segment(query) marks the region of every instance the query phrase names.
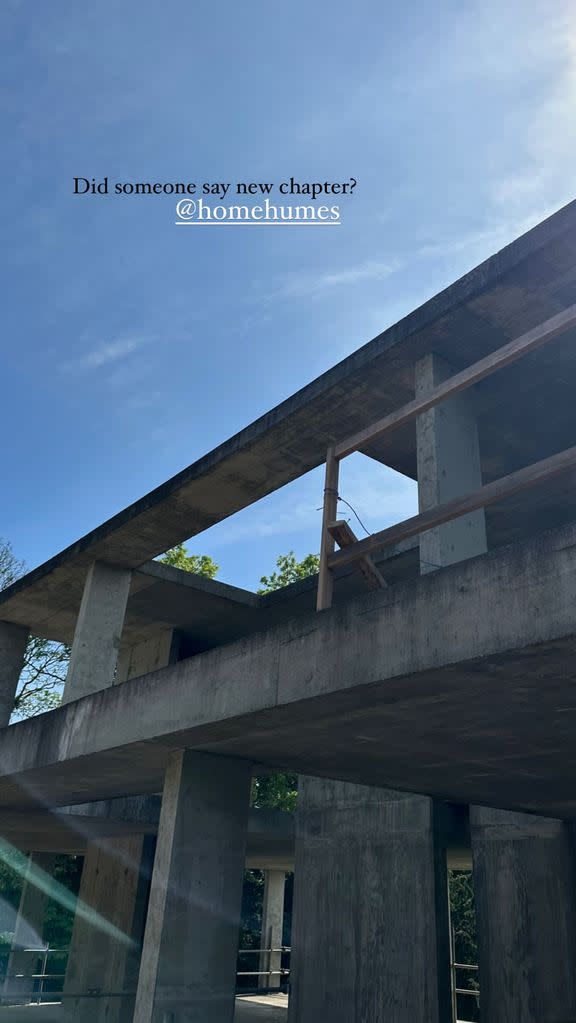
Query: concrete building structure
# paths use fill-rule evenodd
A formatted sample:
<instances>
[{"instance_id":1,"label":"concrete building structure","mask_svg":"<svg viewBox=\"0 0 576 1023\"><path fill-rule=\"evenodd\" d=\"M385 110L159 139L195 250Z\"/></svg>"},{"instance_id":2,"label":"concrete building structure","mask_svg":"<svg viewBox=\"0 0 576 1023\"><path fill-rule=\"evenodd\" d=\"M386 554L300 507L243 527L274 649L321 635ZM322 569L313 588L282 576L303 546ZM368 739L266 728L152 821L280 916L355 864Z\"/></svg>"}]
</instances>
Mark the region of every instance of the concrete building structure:
<instances>
[{"instance_id":1,"label":"concrete building structure","mask_svg":"<svg viewBox=\"0 0 576 1023\"><path fill-rule=\"evenodd\" d=\"M249 790L252 771L293 770L302 777L296 827L291 1023L449 1023L452 1014L446 880L448 856L473 862L478 908L482 1023L553 1023L576 1018L576 904L572 821L576 814L573 665L576 642L576 462L573 384L576 361L576 205L572 204L513 243L230 440L0 594L0 706L10 706L28 632L71 643L72 655L62 708L2 729L0 747L0 832L21 849L45 852L74 835L87 847L82 903L95 911L77 919L64 998L66 1019L150 1023L230 1023L233 1012L241 879L250 835ZM327 466L320 575L264 597L153 562L155 556L325 462ZM359 542L337 517L338 461L355 450L418 481L420 515ZM283 833L272 824L263 868L280 872L291 867ZM275 942L279 930L268 877L266 930ZM154 865L143 854L149 834L157 835Z\"/></svg>"}]
</instances>

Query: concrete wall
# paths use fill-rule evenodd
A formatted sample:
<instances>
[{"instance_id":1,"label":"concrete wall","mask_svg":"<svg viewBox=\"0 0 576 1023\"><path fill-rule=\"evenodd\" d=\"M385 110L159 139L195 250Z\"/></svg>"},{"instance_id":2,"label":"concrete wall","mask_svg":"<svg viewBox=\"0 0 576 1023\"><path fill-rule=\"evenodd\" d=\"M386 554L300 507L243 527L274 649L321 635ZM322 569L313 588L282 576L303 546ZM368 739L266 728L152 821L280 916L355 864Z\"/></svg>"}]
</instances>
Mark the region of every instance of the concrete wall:
<instances>
[{"instance_id":1,"label":"concrete wall","mask_svg":"<svg viewBox=\"0 0 576 1023\"><path fill-rule=\"evenodd\" d=\"M180 641L180 635L177 629L167 629L143 642L121 648L118 660L116 682L120 683L160 669L177 660Z\"/></svg>"}]
</instances>

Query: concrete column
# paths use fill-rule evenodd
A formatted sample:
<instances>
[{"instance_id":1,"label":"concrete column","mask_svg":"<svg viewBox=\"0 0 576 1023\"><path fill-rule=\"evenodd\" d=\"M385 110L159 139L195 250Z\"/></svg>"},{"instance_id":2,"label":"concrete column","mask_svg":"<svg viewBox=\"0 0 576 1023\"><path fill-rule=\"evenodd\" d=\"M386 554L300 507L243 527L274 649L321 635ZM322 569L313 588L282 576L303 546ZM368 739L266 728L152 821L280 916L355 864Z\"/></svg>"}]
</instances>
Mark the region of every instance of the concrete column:
<instances>
[{"instance_id":1,"label":"concrete column","mask_svg":"<svg viewBox=\"0 0 576 1023\"><path fill-rule=\"evenodd\" d=\"M573 853L567 826L562 821L480 807L470 807L470 819L479 950L479 982L482 1019L494 1023L557 1023L576 1020L576 905Z\"/></svg>"},{"instance_id":2,"label":"concrete column","mask_svg":"<svg viewBox=\"0 0 576 1023\"><path fill-rule=\"evenodd\" d=\"M7 726L14 708L14 702L17 688L24 661L29 635L28 629L11 623L0 621L0 728Z\"/></svg>"},{"instance_id":3,"label":"concrete column","mask_svg":"<svg viewBox=\"0 0 576 1023\"><path fill-rule=\"evenodd\" d=\"M283 935L284 903L286 873L281 870L265 870L261 938L261 948L277 949L281 947ZM281 985L281 977L278 972L281 966L281 953L277 952L261 953L259 969L270 971L268 975L260 976L258 986L262 988L279 989Z\"/></svg>"},{"instance_id":4,"label":"concrete column","mask_svg":"<svg viewBox=\"0 0 576 1023\"><path fill-rule=\"evenodd\" d=\"M64 988L62 1023L81 1019L84 1023L125 1023L132 1019L147 900L152 869L154 840L152 836L128 835L93 843L88 846L85 857ZM97 997L85 997L91 993Z\"/></svg>"},{"instance_id":5,"label":"concrete column","mask_svg":"<svg viewBox=\"0 0 576 1023\"><path fill-rule=\"evenodd\" d=\"M51 877L54 871L55 855L51 853L36 853L29 854L28 868L22 889L16 923L3 991L4 996L20 1001L30 1000L34 992L35 982L29 975L38 972L36 968L42 960L42 954L36 956L24 949L39 948L43 945L43 929L47 903L49 898L48 893L37 886L35 876L40 872Z\"/></svg>"},{"instance_id":6,"label":"concrete column","mask_svg":"<svg viewBox=\"0 0 576 1023\"><path fill-rule=\"evenodd\" d=\"M471 407L469 394L464 393L448 400L418 417L416 422L419 507L422 511L478 488L482 483L477 424ZM479 510L429 531L420 537L421 572L427 572L484 553L487 547L484 509ZM453 373L452 369L432 352L417 363L415 369L415 389L417 398L423 396Z\"/></svg>"},{"instance_id":7,"label":"concrete column","mask_svg":"<svg viewBox=\"0 0 576 1023\"><path fill-rule=\"evenodd\" d=\"M134 1023L231 1023L234 1011L237 957L251 774L251 765L244 761L185 751L173 755L166 772L157 848L139 980Z\"/></svg>"},{"instance_id":8,"label":"concrete column","mask_svg":"<svg viewBox=\"0 0 576 1023\"><path fill-rule=\"evenodd\" d=\"M296 851L289 1023L369 1023L450 1023L450 993L447 874L443 823L431 799L326 780L302 778L296 820Z\"/></svg>"},{"instance_id":9,"label":"concrete column","mask_svg":"<svg viewBox=\"0 0 576 1023\"><path fill-rule=\"evenodd\" d=\"M95 561L88 571L74 636L69 667L63 695L63 704L107 687L113 684L131 577L131 571Z\"/></svg>"}]
</instances>

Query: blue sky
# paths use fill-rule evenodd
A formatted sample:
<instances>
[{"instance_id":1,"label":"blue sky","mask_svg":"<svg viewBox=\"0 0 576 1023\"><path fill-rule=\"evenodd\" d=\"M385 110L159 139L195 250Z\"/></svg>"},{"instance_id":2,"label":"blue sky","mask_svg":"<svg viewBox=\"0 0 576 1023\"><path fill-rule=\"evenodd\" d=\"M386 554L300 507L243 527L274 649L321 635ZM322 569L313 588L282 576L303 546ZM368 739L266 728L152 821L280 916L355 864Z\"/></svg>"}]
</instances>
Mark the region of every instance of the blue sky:
<instances>
[{"instance_id":1,"label":"blue sky","mask_svg":"<svg viewBox=\"0 0 576 1023\"><path fill-rule=\"evenodd\" d=\"M576 15L572 2L413 0L408 4L374 2L269 4L167 0L163 3L3 0L0 22L4 162L1 221L5 281L2 384L3 478L0 531L32 568L206 452L574 196L576 77ZM104 177L114 181L257 181L358 179L354 195L341 202L343 225L334 230L176 229L172 197L73 196L73 177ZM253 587L279 554L293 548L299 556L317 548L322 479L315 473L194 540L190 549L211 553L221 566L220 578ZM357 456L346 463L342 488L372 529L402 518L416 506L413 484Z\"/></svg>"}]
</instances>

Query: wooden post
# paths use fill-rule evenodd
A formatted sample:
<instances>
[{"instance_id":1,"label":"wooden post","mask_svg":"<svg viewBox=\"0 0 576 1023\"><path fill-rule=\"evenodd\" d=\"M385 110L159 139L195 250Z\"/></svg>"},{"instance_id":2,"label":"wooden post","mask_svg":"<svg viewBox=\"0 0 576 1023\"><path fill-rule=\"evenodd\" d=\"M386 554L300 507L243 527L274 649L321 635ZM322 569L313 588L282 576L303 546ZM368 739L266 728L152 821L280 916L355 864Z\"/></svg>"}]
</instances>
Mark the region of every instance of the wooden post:
<instances>
[{"instance_id":1,"label":"wooden post","mask_svg":"<svg viewBox=\"0 0 576 1023\"><path fill-rule=\"evenodd\" d=\"M336 520L337 514L339 463L335 456L335 450L332 445L327 451L326 462L320 559L317 599L317 611L330 608L332 603L333 585L333 575L328 563L328 557L334 552L335 542L327 527Z\"/></svg>"}]
</instances>

